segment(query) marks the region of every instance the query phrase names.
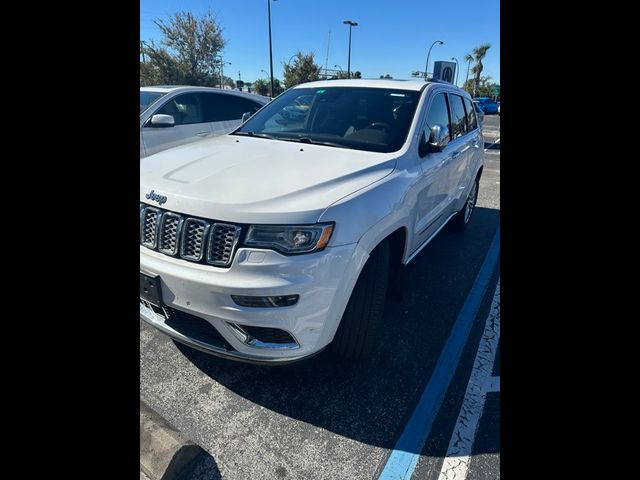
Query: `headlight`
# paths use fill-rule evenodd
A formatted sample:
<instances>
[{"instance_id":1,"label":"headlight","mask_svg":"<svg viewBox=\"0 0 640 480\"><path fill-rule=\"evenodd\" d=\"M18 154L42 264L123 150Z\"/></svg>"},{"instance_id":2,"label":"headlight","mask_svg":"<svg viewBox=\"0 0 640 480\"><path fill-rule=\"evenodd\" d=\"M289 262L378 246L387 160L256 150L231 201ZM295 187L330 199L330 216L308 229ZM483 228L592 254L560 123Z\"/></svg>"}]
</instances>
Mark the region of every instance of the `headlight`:
<instances>
[{"instance_id":1,"label":"headlight","mask_svg":"<svg viewBox=\"0 0 640 480\"><path fill-rule=\"evenodd\" d=\"M327 245L333 231L334 225L333 223L324 224L291 226L257 225L253 225L249 227L246 238L244 242L245 246L272 248L285 254L291 254L308 253L324 249Z\"/></svg>"}]
</instances>

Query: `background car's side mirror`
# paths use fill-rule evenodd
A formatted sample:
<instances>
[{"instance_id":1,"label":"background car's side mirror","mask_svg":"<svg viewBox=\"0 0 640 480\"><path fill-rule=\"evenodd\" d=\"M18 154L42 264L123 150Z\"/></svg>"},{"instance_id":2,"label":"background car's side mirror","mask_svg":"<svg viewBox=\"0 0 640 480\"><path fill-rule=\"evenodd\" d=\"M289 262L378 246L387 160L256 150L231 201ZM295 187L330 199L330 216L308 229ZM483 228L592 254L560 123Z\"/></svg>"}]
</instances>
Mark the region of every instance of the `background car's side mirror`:
<instances>
[{"instance_id":1,"label":"background car's side mirror","mask_svg":"<svg viewBox=\"0 0 640 480\"><path fill-rule=\"evenodd\" d=\"M242 123L243 123L250 118L253 114L252 112L244 112L242 116Z\"/></svg>"},{"instance_id":2,"label":"background car's side mirror","mask_svg":"<svg viewBox=\"0 0 640 480\"><path fill-rule=\"evenodd\" d=\"M150 126L158 128L162 128L173 127L175 126L175 120L172 115L160 114L156 114L151 117Z\"/></svg>"},{"instance_id":3,"label":"background car's side mirror","mask_svg":"<svg viewBox=\"0 0 640 480\"><path fill-rule=\"evenodd\" d=\"M428 153L439 152L443 150L449 142L449 131L448 127L437 124L431 128L429 139L426 140L424 132L419 147L419 153L421 157L427 155Z\"/></svg>"}]
</instances>

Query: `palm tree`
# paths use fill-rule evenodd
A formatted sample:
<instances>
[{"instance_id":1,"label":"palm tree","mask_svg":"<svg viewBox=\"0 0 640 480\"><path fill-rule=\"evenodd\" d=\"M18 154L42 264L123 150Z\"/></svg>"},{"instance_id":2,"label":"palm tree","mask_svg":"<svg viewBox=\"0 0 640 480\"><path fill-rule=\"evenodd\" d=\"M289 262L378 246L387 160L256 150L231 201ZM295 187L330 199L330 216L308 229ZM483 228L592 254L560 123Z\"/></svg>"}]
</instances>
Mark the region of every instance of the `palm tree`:
<instances>
[{"instance_id":1,"label":"palm tree","mask_svg":"<svg viewBox=\"0 0 640 480\"><path fill-rule=\"evenodd\" d=\"M467 83L468 79L470 64L474 59L472 55L470 54L466 54L464 57L464 61L465 61L468 63L464 86Z\"/></svg>"},{"instance_id":2,"label":"palm tree","mask_svg":"<svg viewBox=\"0 0 640 480\"><path fill-rule=\"evenodd\" d=\"M487 50L492 46L488 43L487 43L473 49L472 54L474 58L475 64L472 70L474 74L474 79L473 96L475 97L480 82L480 78L483 68L482 59L486 56Z\"/></svg>"}]
</instances>

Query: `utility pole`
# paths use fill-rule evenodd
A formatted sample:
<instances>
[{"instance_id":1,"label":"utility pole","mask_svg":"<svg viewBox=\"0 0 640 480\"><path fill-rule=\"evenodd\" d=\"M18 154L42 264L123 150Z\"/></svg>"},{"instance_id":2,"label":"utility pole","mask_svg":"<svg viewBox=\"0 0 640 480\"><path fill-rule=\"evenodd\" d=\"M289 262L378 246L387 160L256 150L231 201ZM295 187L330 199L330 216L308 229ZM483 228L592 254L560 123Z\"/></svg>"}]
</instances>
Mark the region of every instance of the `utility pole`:
<instances>
[{"instance_id":1,"label":"utility pole","mask_svg":"<svg viewBox=\"0 0 640 480\"><path fill-rule=\"evenodd\" d=\"M328 75L328 60L330 45L330 39L331 31L329 31L328 36L328 41L326 58L325 63L325 77L329 76Z\"/></svg>"},{"instance_id":2,"label":"utility pole","mask_svg":"<svg viewBox=\"0 0 640 480\"><path fill-rule=\"evenodd\" d=\"M220 71L220 88L224 90L224 64L231 65L233 64L230 62L224 62L223 58L221 56L217 56L216 59L219 63Z\"/></svg>"},{"instance_id":3,"label":"utility pole","mask_svg":"<svg viewBox=\"0 0 640 480\"><path fill-rule=\"evenodd\" d=\"M273 72L272 48L272 40L271 25L271 21L270 6L271 0L267 0L268 6L268 12L269 34L269 43L270 65L270 82L271 86L270 93L270 98L273 98L274 83Z\"/></svg>"}]
</instances>

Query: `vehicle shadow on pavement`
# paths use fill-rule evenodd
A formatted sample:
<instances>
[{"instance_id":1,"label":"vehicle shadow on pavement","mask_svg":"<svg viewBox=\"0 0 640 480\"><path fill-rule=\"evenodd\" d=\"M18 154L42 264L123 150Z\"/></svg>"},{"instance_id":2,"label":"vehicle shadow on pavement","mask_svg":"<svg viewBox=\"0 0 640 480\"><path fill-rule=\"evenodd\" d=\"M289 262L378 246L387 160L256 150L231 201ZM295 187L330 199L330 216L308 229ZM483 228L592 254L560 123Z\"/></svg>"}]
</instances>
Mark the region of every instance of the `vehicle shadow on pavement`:
<instances>
[{"instance_id":1,"label":"vehicle shadow on pavement","mask_svg":"<svg viewBox=\"0 0 640 480\"><path fill-rule=\"evenodd\" d=\"M500 150L500 143L484 142L484 149L493 150Z\"/></svg>"},{"instance_id":2,"label":"vehicle shadow on pavement","mask_svg":"<svg viewBox=\"0 0 640 480\"><path fill-rule=\"evenodd\" d=\"M267 409L360 442L389 449L393 448L416 404L435 366L442 348L476 277L499 224L500 211L477 207L467 231L461 234L443 230L405 270L403 299L399 301L387 301L385 312L385 327L376 350L367 361L351 363L338 359L325 352L304 362L282 367L260 366L239 363L211 356L177 343L179 349L193 364L212 379L238 395Z\"/></svg>"},{"instance_id":3,"label":"vehicle shadow on pavement","mask_svg":"<svg viewBox=\"0 0 640 480\"><path fill-rule=\"evenodd\" d=\"M174 479L176 480L221 480L222 476L214 459L210 454L203 450L202 450L195 459L191 461L187 467Z\"/></svg>"}]
</instances>

